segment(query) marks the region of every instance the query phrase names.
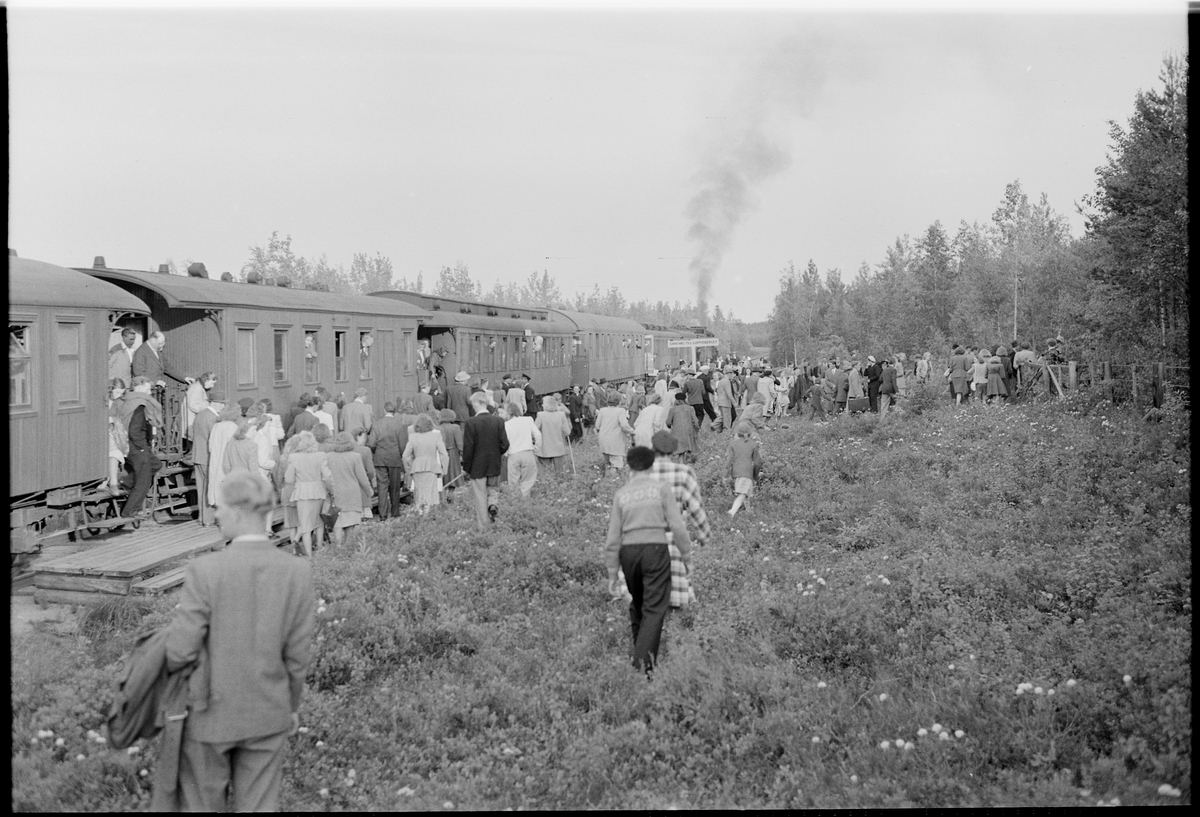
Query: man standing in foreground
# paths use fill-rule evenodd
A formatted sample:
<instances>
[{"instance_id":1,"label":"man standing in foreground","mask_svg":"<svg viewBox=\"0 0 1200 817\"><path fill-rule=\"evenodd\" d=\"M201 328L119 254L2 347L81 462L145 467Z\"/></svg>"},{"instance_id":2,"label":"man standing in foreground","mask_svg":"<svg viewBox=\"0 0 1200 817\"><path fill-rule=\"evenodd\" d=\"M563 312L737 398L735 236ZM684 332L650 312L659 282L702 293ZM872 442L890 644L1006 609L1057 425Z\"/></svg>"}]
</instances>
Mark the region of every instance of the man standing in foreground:
<instances>
[{"instance_id":1,"label":"man standing in foreground","mask_svg":"<svg viewBox=\"0 0 1200 817\"><path fill-rule=\"evenodd\" d=\"M636 445L626 456L633 477L614 494L606 543L606 564L608 571L610 595L620 593L617 585L618 567L624 572L626 585L632 598L629 607L633 640L632 659L635 667L650 673L656 660L664 622L669 608L671 573L667 536L668 529L690 573L691 547L686 528L670 488L647 474L655 459L653 450Z\"/></svg>"},{"instance_id":2,"label":"man standing in foreground","mask_svg":"<svg viewBox=\"0 0 1200 817\"><path fill-rule=\"evenodd\" d=\"M200 660L188 681L188 713L183 732L179 773L180 806L183 811L278 811L286 740L299 728L299 709L310 659L316 604L310 563L277 549L265 534L267 519L274 506L274 492L262 476L240 469L231 472L221 484L216 515L222 534L232 540L226 549L189 562L180 601L166 641L168 670L175 670ZM228 784L232 783L232 803L226 803Z\"/></svg>"},{"instance_id":3,"label":"man standing in foreground","mask_svg":"<svg viewBox=\"0 0 1200 817\"><path fill-rule=\"evenodd\" d=\"M471 395L470 404L475 414L463 424L463 469L471 483L476 509L477 526L482 530L486 530L489 522L494 522L498 514L499 489L502 458L510 446L505 427L505 421L498 416L487 412L487 396L481 391Z\"/></svg>"}]
</instances>

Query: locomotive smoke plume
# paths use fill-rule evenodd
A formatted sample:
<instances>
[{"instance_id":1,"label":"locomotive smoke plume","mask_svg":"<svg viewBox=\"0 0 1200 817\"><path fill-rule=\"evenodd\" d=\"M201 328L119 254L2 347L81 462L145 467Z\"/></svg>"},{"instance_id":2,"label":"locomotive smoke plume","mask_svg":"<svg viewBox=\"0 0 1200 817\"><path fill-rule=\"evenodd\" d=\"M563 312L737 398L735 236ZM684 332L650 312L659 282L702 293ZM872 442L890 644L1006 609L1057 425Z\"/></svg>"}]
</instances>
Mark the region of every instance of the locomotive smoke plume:
<instances>
[{"instance_id":1,"label":"locomotive smoke plume","mask_svg":"<svg viewBox=\"0 0 1200 817\"><path fill-rule=\"evenodd\" d=\"M750 74L729 105L722 135L711 144L694 179L697 187L684 212L690 222L686 237L696 246L688 267L697 286L698 306L703 320L707 320L712 283L739 223L756 204L755 188L785 170L791 162L790 150L769 134L771 124L794 115L808 115L824 80L823 47L813 38L793 38L780 43Z\"/></svg>"}]
</instances>

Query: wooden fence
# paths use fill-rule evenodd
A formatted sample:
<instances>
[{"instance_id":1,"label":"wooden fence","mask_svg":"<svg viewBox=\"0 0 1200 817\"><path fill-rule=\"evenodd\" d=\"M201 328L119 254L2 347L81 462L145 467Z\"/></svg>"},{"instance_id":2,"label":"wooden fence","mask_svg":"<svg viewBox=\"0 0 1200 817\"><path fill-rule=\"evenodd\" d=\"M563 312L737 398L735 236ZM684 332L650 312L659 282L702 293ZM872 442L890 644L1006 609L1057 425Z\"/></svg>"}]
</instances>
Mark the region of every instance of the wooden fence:
<instances>
[{"instance_id":1,"label":"wooden fence","mask_svg":"<svg viewBox=\"0 0 1200 817\"><path fill-rule=\"evenodd\" d=\"M1055 377L1046 377L1036 384L1036 392L1042 394L1059 395L1082 388L1104 390L1114 403L1131 405L1135 407L1161 407L1168 390L1177 391L1187 400L1190 396L1189 367L1161 363L1148 363L1114 364L1110 362L1069 361L1065 364L1049 364L1045 367L1052 372Z\"/></svg>"}]
</instances>

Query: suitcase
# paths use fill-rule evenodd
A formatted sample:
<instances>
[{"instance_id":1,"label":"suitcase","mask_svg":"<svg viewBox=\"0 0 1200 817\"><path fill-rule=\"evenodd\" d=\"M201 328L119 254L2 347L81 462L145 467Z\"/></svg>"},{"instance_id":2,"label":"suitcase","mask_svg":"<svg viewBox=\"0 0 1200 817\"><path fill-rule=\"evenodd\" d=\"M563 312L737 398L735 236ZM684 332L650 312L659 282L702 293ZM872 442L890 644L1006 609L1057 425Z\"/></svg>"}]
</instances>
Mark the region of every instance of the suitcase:
<instances>
[{"instance_id":1,"label":"suitcase","mask_svg":"<svg viewBox=\"0 0 1200 817\"><path fill-rule=\"evenodd\" d=\"M868 411L870 407L869 397L861 397L859 398L850 398L847 402L847 411L850 413L859 413Z\"/></svg>"}]
</instances>

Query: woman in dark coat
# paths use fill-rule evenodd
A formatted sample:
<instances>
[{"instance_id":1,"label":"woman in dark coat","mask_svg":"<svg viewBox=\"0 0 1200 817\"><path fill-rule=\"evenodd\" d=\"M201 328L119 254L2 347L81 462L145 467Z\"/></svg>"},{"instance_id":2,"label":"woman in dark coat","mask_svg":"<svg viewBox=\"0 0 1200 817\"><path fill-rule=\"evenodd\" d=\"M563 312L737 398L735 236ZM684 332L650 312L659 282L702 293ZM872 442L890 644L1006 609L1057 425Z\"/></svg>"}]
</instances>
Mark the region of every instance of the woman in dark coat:
<instances>
[{"instance_id":1,"label":"woman in dark coat","mask_svg":"<svg viewBox=\"0 0 1200 817\"><path fill-rule=\"evenodd\" d=\"M956 346L949 360L949 378L951 393L957 405L967 398L973 361L964 351L961 346Z\"/></svg>"}]
</instances>

